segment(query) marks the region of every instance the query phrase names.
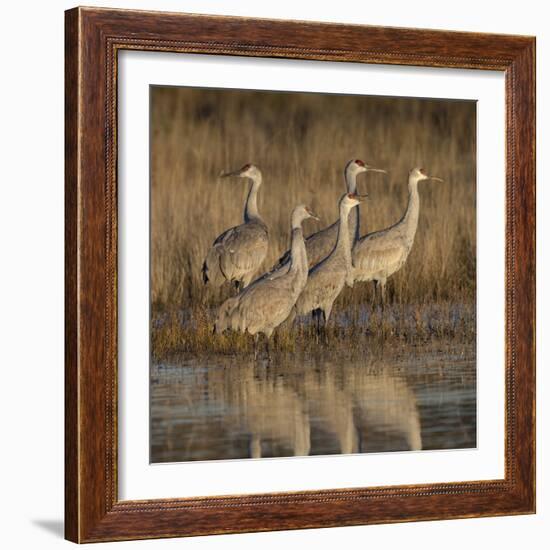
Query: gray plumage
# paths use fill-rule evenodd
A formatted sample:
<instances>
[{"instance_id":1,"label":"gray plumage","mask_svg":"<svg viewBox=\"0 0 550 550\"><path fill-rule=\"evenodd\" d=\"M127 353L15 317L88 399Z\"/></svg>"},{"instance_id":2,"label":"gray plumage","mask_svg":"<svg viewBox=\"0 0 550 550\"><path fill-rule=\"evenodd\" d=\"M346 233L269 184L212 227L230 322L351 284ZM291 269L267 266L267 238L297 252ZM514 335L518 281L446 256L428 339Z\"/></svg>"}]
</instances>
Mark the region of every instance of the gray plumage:
<instances>
[{"instance_id":1,"label":"gray plumage","mask_svg":"<svg viewBox=\"0 0 550 550\"><path fill-rule=\"evenodd\" d=\"M257 203L257 194L262 182L261 172L255 165L245 165L242 169L222 176L225 177L234 176L251 179L251 184L244 210L244 223L235 227L228 229L216 238L205 259L202 268L203 282L219 286L226 281L234 282L242 288L248 286L264 260L268 249L268 229L258 212Z\"/></svg>"},{"instance_id":2,"label":"gray plumage","mask_svg":"<svg viewBox=\"0 0 550 550\"><path fill-rule=\"evenodd\" d=\"M310 217L317 218L307 207L300 205L295 208L292 214L291 235L291 253L290 266L286 273L273 277L265 276L258 279L234 297L227 299L220 307L215 327L215 332L222 332L228 329L249 333L255 335L262 333L269 339L276 327L286 320L306 283L308 274L307 259L302 227L302 221Z\"/></svg>"},{"instance_id":3,"label":"gray plumage","mask_svg":"<svg viewBox=\"0 0 550 550\"><path fill-rule=\"evenodd\" d=\"M309 236L306 240L306 248L308 257L309 267L312 267L316 265L329 255L335 246L338 234L339 220L336 220L333 224ZM362 173L369 171L387 173L383 170L375 168L366 164L361 160L352 160L347 163L344 172L347 193L353 194L357 193L357 176ZM355 208L350 214L349 219L349 232L351 241L358 239L360 234L360 215L359 208ZM289 259L290 251L286 251L276 264L271 271L276 271L286 265Z\"/></svg>"},{"instance_id":4,"label":"gray plumage","mask_svg":"<svg viewBox=\"0 0 550 550\"><path fill-rule=\"evenodd\" d=\"M351 257L351 249L352 243L349 233L349 219L350 211L360 203L359 197L355 194L344 194L339 201L339 216L338 237L331 253L319 263L310 269L306 284L296 303L296 313L301 316L312 312L316 315L322 314L325 326L329 319L334 302L346 284L353 287L353 279Z\"/></svg>"},{"instance_id":5,"label":"gray plumage","mask_svg":"<svg viewBox=\"0 0 550 550\"><path fill-rule=\"evenodd\" d=\"M413 245L418 223L420 204L418 189L418 183L423 180L432 179L441 181L440 178L429 176L420 168L415 168L410 171L408 182L409 195L407 208L400 221L386 229L368 234L357 241L352 249L353 275L355 282L366 281L374 281L379 288L382 302L385 298L385 286L387 279L401 268L405 263Z\"/></svg>"}]
</instances>

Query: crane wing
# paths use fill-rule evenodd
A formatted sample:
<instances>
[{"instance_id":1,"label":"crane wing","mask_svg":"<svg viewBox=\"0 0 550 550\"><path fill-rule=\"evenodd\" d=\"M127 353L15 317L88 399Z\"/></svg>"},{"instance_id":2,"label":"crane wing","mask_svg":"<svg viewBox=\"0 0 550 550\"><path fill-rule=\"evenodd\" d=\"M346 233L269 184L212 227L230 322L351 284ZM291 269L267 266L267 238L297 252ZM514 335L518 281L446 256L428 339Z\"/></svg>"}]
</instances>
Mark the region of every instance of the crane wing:
<instances>
[{"instance_id":1,"label":"crane wing","mask_svg":"<svg viewBox=\"0 0 550 550\"><path fill-rule=\"evenodd\" d=\"M218 236L214 242L211 250L216 250L216 257L219 258L219 268L227 280L237 279L250 272L255 272L263 261L267 253L268 243L268 236L266 227L262 224L254 223L246 223L241 225L230 228Z\"/></svg>"},{"instance_id":2,"label":"crane wing","mask_svg":"<svg viewBox=\"0 0 550 550\"><path fill-rule=\"evenodd\" d=\"M375 275L381 270L390 271L397 265L401 263L404 255L406 255L405 247L399 238L393 238L385 232L378 235L374 234L357 243L353 251L353 264L359 280L368 280L369 277Z\"/></svg>"},{"instance_id":3,"label":"crane wing","mask_svg":"<svg viewBox=\"0 0 550 550\"><path fill-rule=\"evenodd\" d=\"M268 244L268 239L267 232L264 227L248 224L244 224L237 227L224 239L223 243L226 261L229 261L237 270L246 272L257 269L264 259L267 252Z\"/></svg>"},{"instance_id":4,"label":"crane wing","mask_svg":"<svg viewBox=\"0 0 550 550\"><path fill-rule=\"evenodd\" d=\"M225 239L230 237L230 235L240 226L236 226L228 229L222 233L214 240L213 245L220 244L221 242L222 244Z\"/></svg>"},{"instance_id":5,"label":"crane wing","mask_svg":"<svg viewBox=\"0 0 550 550\"><path fill-rule=\"evenodd\" d=\"M309 236L305 241L308 261L309 266L314 266L329 256L335 246L338 233L339 222L336 222L331 225Z\"/></svg>"},{"instance_id":6,"label":"crane wing","mask_svg":"<svg viewBox=\"0 0 550 550\"><path fill-rule=\"evenodd\" d=\"M338 232L339 221L317 232L312 234L305 239L308 263L309 267L316 265L330 254L335 245ZM290 261L290 250L287 250L279 259L272 269L273 272L286 264Z\"/></svg>"},{"instance_id":7,"label":"crane wing","mask_svg":"<svg viewBox=\"0 0 550 550\"><path fill-rule=\"evenodd\" d=\"M335 299L341 290L342 290L345 279L345 272L324 270L316 273L312 280L315 291L317 301L321 303L328 299Z\"/></svg>"},{"instance_id":8,"label":"crane wing","mask_svg":"<svg viewBox=\"0 0 550 550\"><path fill-rule=\"evenodd\" d=\"M252 334L269 328L273 329L286 320L295 304L284 285L278 285L272 281L268 281L264 279L247 288L236 298L237 302L230 312L229 326L235 330L247 331Z\"/></svg>"},{"instance_id":9,"label":"crane wing","mask_svg":"<svg viewBox=\"0 0 550 550\"><path fill-rule=\"evenodd\" d=\"M313 310L332 302L337 298L345 283L345 271L320 270L316 269L311 271L304 289L297 300L297 310L300 315L304 315Z\"/></svg>"}]
</instances>

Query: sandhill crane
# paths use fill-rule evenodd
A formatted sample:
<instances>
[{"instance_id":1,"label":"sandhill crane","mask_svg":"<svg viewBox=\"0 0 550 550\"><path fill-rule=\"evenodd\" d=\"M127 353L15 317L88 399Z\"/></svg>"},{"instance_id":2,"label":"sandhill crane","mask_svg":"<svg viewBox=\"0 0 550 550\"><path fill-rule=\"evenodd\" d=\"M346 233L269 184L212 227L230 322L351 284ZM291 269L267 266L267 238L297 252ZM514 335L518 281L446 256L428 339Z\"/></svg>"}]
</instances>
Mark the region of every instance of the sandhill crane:
<instances>
[{"instance_id":1,"label":"sandhill crane","mask_svg":"<svg viewBox=\"0 0 550 550\"><path fill-rule=\"evenodd\" d=\"M336 220L333 224L309 236L306 240L306 245L309 267L313 267L329 255L335 245L338 233L339 220ZM362 173L369 172L373 172L388 173L384 170L370 166L361 160L356 160L350 160L345 167L344 173L347 192L353 194L357 193L357 176ZM360 216L359 207L350 214L349 228L350 239L353 241L359 238L360 233L359 224ZM289 257L290 251L286 251L283 255L272 269L272 271L278 270L287 264Z\"/></svg>"},{"instance_id":2,"label":"sandhill crane","mask_svg":"<svg viewBox=\"0 0 550 550\"><path fill-rule=\"evenodd\" d=\"M351 250L352 244L349 232L349 218L350 210L360 204L360 197L356 194L349 193L342 196L339 202L339 219L337 239L332 251L325 259L310 269L306 284L296 303L295 311L297 315L304 315L312 312L313 316L317 322L317 335L320 331L320 318L323 317L323 326L326 327L334 302L345 285L353 286L353 278L351 256Z\"/></svg>"},{"instance_id":3,"label":"sandhill crane","mask_svg":"<svg viewBox=\"0 0 550 550\"><path fill-rule=\"evenodd\" d=\"M400 221L386 229L368 234L357 241L352 251L354 281L375 281L376 287L383 305L385 301L385 287L387 279L404 265L412 247L417 229L420 204L418 185L419 181L431 179L438 181L444 181L440 178L427 175L423 168L413 168L409 173L408 183L409 195L407 208Z\"/></svg>"},{"instance_id":4,"label":"sandhill crane","mask_svg":"<svg viewBox=\"0 0 550 550\"><path fill-rule=\"evenodd\" d=\"M274 277L261 277L234 297L227 299L220 307L215 327L215 331L220 333L227 329L237 330L255 335L255 356L256 354L256 344L260 333L264 333L269 357L269 340L275 328L286 320L295 304L306 283L308 275L308 268L306 250L303 236L302 223L307 218L319 219L309 208L303 205L299 205L293 211L291 218L291 253L290 266L287 272Z\"/></svg>"},{"instance_id":5,"label":"sandhill crane","mask_svg":"<svg viewBox=\"0 0 550 550\"><path fill-rule=\"evenodd\" d=\"M244 224L228 229L216 238L205 259L202 268L203 282L210 283L218 287L226 281L234 282L237 288L244 288L248 286L264 260L268 249L268 230L266 225L259 214L257 204L257 195L262 182L262 176L260 170L252 164L247 164L239 170L221 175L225 178L233 176L250 179L251 183L244 210Z\"/></svg>"}]
</instances>

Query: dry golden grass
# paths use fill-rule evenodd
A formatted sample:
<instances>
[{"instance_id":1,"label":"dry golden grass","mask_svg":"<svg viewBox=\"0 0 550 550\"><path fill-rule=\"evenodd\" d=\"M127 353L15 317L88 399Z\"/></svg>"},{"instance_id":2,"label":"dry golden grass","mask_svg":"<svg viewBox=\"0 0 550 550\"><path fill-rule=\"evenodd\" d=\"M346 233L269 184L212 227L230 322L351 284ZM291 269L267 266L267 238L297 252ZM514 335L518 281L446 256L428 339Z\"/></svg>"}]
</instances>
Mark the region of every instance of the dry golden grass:
<instances>
[{"instance_id":1,"label":"dry golden grass","mask_svg":"<svg viewBox=\"0 0 550 550\"><path fill-rule=\"evenodd\" d=\"M475 344L475 310L473 305L460 305L445 303L408 306L404 304L389 305L384 312L378 306L366 314L357 307L341 308L340 315L331 319L327 329L327 341L323 335L317 336L314 326L307 318L291 326L284 324L278 328L270 344L270 352L277 354L325 354L328 350L353 356L363 356L367 349L370 353L383 350L387 344L391 346L417 346L435 342L441 344L459 346ZM186 353L196 355L254 355L253 337L247 334L229 332L222 334L213 334L212 327L216 314L216 308L194 306L184 312L171 311L154 314L152 336L152 354L155 361L161 360L172 354ZM260 340L257 349L262 352L266 342Z\"/></svg>"},{"instance_id":2,"label":"dry golden grass","mask_svg":"<svg viewBox=\"0 0 550 550\"><path fill-rule=\"evenodd\" d=\"M215 237L227 228L241 223L248 182L239 179L219 180L218 173L252 162L259 166L265 178L259 197L259 209L270 230L270 248L263 268L268 269L288 247L289 219L293 206L305 202L321 216L323 223L306 221L306 235L332 223L337 218L337 200L344 191L343 169L347 161L356 157L389 171L391 175L369 174L359 176L359 192L368 192L369 200L361 206L361 232L383 229L400 218L407 204L407 173L412 166L423 166L429 173L442 177L446 183L424 182L420 183L421 211L414 247L404 268L388 281L388 297L393 305L416 305L420 314L431 303L475 305L476 249L475 140L475 103L466 102L307 94L216 90L156 87L151 90L151 292L153 324L153 348L164 349L184 348L181 315L187 320L201 310L206 311L196 335L208 332L213 308L229 293L227 288L215 292L203 285L200 270L206 253ZM362 283L343 293L336 306L350 315L371 303L371 284ZM173 335L154 333L161 326ZM203 344L213 345L208 336Z\"/></svg>"}]
</instances>

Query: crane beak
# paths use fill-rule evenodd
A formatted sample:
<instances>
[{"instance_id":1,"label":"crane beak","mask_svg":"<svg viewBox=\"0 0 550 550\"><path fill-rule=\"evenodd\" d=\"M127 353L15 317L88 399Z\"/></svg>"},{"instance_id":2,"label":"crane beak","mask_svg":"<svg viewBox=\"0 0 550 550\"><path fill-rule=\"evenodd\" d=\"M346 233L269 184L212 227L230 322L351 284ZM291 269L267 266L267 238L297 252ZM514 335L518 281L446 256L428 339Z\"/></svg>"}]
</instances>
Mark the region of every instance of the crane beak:
<instances>
[{"instance_id":1,"label":"crane beak","mask_svg":"<svg viewBox=\"0 0 550 550\"><path fill-rule=\"evenodd\" d=\"M219 176L220 178L237 177L241 176L241 171L240 169L235 171L229 172L224 172L222 171Z\"/></svg>"},{"instance_id":2,"label":"crane beak","mask_svg":"<svg viewBox=\"0 0 550 550\"><path fill-rule=\"evenodd\" d=\"M308 213L310 217L318 221L321 221L319 216L312 211L308 209Z\"/></svg>"},{"instance_id":3,"label":"crane beak","mask_svg":"<svg viewBox=\"0 0 550 550\"><path fill-rule=\"evenodd\" d=\"M364 194L362 195L356 194L354 198L356 198L359 202L363 202L367 197L368 199L368 194Z\"/></svg>"},{"instance_id":4,"label":"crane beak","mask_svg":"<svg viewBox=\"0 0 550 550\"><path fill-rule=\"evenodd\" d=\"M387 175L388 173L387 171L383 169L380 169L373 167L368 166L366 167L368 172L375 172L382 173Z\"/></svg>"},{"instance_id":5,"label":"crane beak","mask_svg":"<svg viewBox=\"0 0 550 550\"><path fill-rule=\"evenodd\" d=\"M429 176L429 178L427 178L435 181L443 182L445 181L441 178L433 176Z\"/></svg>"}]
</instances>

